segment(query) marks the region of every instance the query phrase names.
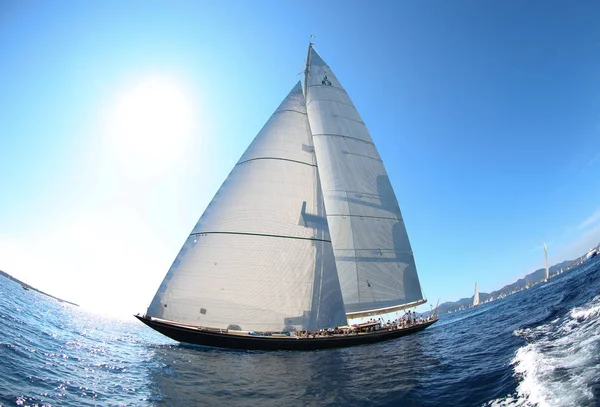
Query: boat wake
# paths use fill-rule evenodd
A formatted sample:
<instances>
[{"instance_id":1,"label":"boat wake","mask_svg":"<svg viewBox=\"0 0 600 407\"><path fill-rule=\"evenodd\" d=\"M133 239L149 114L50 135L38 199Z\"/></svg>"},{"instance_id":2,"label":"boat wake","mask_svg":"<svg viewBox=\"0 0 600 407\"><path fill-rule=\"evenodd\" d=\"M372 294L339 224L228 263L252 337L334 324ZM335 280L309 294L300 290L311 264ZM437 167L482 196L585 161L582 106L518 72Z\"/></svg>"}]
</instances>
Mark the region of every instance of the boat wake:
<instances>
[{"instance_id":1,"label":"boat wake","mask_svg":"<svg viewBox=\"0 0 600 407\"><path fill-rule=\"evenodd\" d=\"M573 308L567 315L540 326L517 329L513 334L526 340L527 344L518 349L511 363L515 375L519 380L516 392L504 398L493 400L485 406L586 406L596 405L600 399L600 325L600 296L596 296L592 301L581 307Z\"/></svg>"}]
</instances>

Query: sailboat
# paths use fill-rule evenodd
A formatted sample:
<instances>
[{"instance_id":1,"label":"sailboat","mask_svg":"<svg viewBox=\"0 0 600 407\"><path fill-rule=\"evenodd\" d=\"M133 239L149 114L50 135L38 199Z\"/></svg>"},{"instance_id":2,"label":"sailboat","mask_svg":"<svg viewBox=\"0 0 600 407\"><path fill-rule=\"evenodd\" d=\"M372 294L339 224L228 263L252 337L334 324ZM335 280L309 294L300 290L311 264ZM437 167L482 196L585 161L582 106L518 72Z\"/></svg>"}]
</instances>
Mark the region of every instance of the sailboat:
<instances>
[{"instance_id":1,"label":"sailboat","mask_svg":"<svg viewBox=\"0 0 600 407\"><path fill-rule=\"evenodd\" d=\"M304 86L298 82L269 119L237 163L204 212L185 242L144 315L135 316L146 325L177 341L225 348L275 350L305 350L349 346L382 341L419 331L436 322L436 316L408 326L382 326L374 322L352 325L348 321L386 314L425 304L411 247L397 200L380 156L366 127L348 95L332 71L310 43L306 63Z\"/></svg>"},{"instance_id":2,"label":"sailboat","mask_svg":"<svg viewBox=\"0 0 600 407\"><path fill-rule=\"evenodd\" d=\"M475 291L473 301L473 307L478 306L479 304L479 295L477 283L476 281L475 286Z\"/></svg>"},{"instance_id":3,"label":"sailboat","mask_svg":"<svg viewBox=\"0 0 600 407\"><path fill-rule=\"evenodd\" d=\"M544 282L546 282L548 281L550 277L549 272L548 259L548 255L547 248L545 242L543 242L543 244L545 255L545 275Z\"/></svg>"}]
</instances>

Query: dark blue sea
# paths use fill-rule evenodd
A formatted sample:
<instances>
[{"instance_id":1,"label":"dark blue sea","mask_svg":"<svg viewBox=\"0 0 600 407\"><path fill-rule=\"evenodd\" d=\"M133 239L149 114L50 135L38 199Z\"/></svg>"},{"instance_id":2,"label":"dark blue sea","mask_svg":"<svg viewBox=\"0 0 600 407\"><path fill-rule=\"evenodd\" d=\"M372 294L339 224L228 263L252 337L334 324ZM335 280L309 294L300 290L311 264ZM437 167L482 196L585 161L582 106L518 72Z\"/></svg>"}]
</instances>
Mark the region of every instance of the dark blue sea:
<instances>
[{"instance_id":1,"label":"dark blue sea","mask_svg":"<svg viewBox=\"0 0 600 407\"><path fill-rule=\"evenodd\" d=\"M596 259L530 289L476 308L442 317L438 323L418 334L383 343L343 349L296 353L285 352L232 351L181 345L158 334L133 319L127 322L103 318L33 291L26 291L13 281L0 277L0 406L321 406L600 406L600 260Z\"/></svg>"}]
</instances>

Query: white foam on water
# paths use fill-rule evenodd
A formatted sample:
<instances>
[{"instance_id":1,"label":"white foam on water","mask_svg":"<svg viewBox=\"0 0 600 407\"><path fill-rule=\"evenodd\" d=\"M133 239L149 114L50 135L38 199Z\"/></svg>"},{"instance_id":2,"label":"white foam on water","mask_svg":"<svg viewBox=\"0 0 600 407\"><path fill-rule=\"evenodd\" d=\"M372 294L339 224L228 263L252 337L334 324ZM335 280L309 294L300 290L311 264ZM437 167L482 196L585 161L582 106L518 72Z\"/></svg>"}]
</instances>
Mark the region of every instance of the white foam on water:
<instances>
[{"instance_id":1,"label":"white foam on water","mask_svg":"<svg viewBox=\"0 0 600 407\"><path fill-rule=\"evenodd\" d=\"M564 318L559 318L541 326L516 330L514 334L529 342L518 350L512 362L515 376L520 380L515 393L500 399L489 401L485 406L501 407L558 406L582 406L595 405L600 400L595 400L591 387L600 376L600 295L584 306L575 308Z\"/></svg>"}]
</instances>

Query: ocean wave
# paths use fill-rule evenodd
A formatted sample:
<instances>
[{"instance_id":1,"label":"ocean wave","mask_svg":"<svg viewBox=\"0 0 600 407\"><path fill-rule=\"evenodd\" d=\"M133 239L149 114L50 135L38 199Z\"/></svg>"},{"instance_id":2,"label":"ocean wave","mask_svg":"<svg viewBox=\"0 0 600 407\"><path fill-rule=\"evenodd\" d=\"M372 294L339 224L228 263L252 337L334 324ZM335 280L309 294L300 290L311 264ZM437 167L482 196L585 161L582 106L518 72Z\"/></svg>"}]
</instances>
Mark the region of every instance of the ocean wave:
<instances>
[{"instance_id":1,"label":"ocean wave","mask_svg":"<svg viewBox=\"0 0 600 407\"><path fill-rule=\"evenodd\" d=\"M519 348L511 363L515 375L519 380L516 392L503 398L490 401L485 406L501 407L516 406L522 407L537 406L541 407L552 406L592 406L598 403L600 384L600 311L600 296L597 296L586 305L574 308L562 318L557 318L548 323L539 326L517 329L513 334L524 339L528 343Z\"/></svg>"}]
</instances>

